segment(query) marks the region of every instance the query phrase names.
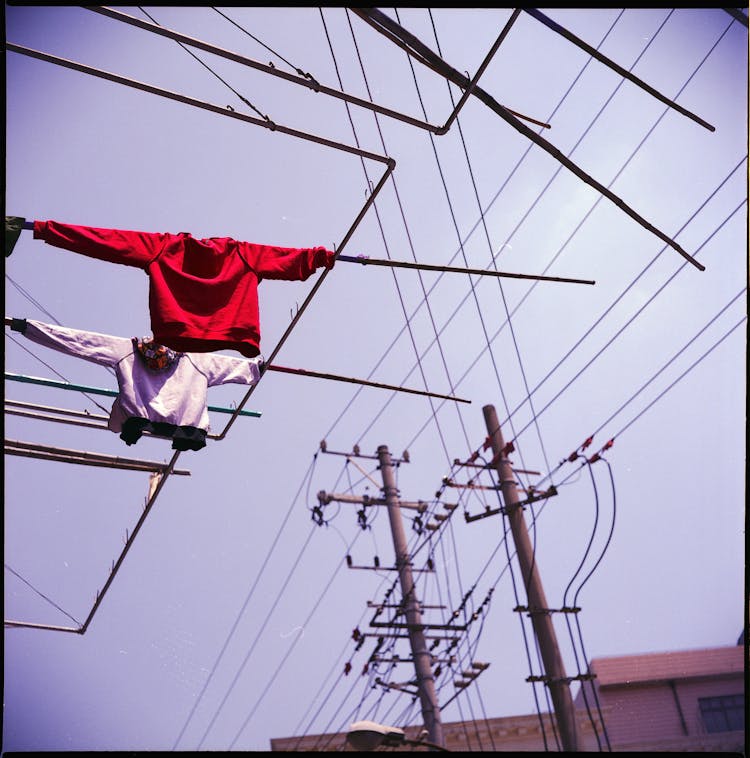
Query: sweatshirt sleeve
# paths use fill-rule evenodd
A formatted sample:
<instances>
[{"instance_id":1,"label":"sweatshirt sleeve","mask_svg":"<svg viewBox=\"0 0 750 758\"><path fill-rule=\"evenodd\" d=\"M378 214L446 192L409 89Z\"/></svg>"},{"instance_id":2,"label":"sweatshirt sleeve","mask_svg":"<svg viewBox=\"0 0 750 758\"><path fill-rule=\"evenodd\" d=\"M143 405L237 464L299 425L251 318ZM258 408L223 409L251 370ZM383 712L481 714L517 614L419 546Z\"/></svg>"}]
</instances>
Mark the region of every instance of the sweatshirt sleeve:
<instances>
[{"instance_id":1,"label":"sweatshirt sleeve","mask_svg":"<svg viewBox=\"0 0 750 758\"><path fill-rule=\"evenodd\" d=\"M100 365L113 366L126 355L132 352L133 347L131 339L116 337L49 324L27 319L25 323L25 329L18 329L30 340L46 347L93 362Z\"/></svg>"},{"instance_id":2,"label":"sweatshirt sleeve","mask_svg":"<svg viewBox=\"0 0 750 758\"><path fill-rule=\"evenodd\" d=\"M209 386L215 386L228 383L254 385L260 380L260 369L263 363L262 355L252 359L242 359L214 353L192 353L188 355L198 370L206 376Z\"/></svg>"},{"instance_id":3,"label":"sweatshirt sleeve","mask_svg":"<svg viewBox=\"0 0 750 758\"><path fill-rule=\"evenodd\" d=\"M162 250L169 234L119 230L66 224L50 220L46 221L35 220L33 233L34 239L41 239L49 244L91 257L106 261L135 267L144 268L156 258Z\"/></svg>"},{"instance_id":4,"label":"sweatshirt sleeve","mask_svg":"<svg viewBox=\"0 0 750 758\"><path fill-rule=\"evenodd\" d=\"M251 269L260 277L270 279L293 280L304 281L320 267L333 268L335 261L335 253L323 247L303 248L289 248L244 242L240 244L240 251Z\"/></svg>"}]
</instances>

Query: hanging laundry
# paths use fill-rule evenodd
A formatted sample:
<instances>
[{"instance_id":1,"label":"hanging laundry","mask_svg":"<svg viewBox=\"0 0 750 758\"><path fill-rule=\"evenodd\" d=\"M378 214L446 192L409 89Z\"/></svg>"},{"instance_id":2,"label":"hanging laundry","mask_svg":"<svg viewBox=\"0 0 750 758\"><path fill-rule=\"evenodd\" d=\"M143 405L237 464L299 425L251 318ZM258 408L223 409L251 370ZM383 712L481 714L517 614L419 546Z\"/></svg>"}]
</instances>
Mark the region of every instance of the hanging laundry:
<instances>
[{"instance_id":1,"label":"hanging laundry","mask_svg":"<svg viewBox=\"0 0 750 758\"><path fill-rule=\"evenodd\" d=\"M207 387L230 383L253 385L259 381L263 362L262 356L247 359L215 354L178 352L157 343L151 338L123 338L42 323L38 321L13 318L10 327L38 344L115 370L119 392L112 407L107 427L129 445L135 444L145 432L172 439L172 448L178 450L199 450L204 447L209 425L207 406Z\"/></svg>"},{"instance_id":2,"label":"hanging laundry","mask_svg":"<svg viewBox=\"0 0 750 758\"><path fill-rule=\"evenodd\" d=\"M25 218L13 216L5 216L5 256L7 257L11 254L23 228L24 228Z\"/></svg>"},{"instance_id":3,"label":"hanging laundry","mask_svg":"<svg viewBox=\"0 0 750 758\"><path fill-rule=\"evenodd\" d=\"M260 355L260 330L257 286L264 279L305 280L320 267L332 269L336 253L323 247L289 248L239 241L227 237L198 239L187 233L152 233L80 226L36 220L33 227L35 239L41 239L49 244L102 260L144 269L150 279L149 304L153 337L159 343L179 351L206 352L231 348L250 358Z\"/></svg>"}]
</instances>

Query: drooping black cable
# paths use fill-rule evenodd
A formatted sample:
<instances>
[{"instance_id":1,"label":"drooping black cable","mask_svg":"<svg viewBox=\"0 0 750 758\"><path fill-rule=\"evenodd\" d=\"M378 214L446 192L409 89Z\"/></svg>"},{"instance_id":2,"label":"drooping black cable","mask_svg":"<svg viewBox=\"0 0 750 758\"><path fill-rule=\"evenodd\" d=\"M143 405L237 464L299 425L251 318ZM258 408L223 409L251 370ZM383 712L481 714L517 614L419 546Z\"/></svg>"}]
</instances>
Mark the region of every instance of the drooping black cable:
<instances>
[{"instance_id":1,"label":"drooping black cable","mask_svg":"<svg viewBox=\"0 0 750 758\"><path fill-rule=\"evenodd\" d=\"M10 566L6 563L4 563L4 567L37 594L70 619L79 626L79 628L83 626L82 623L66 611L46 595L39 590Z\"/></svg>"},{"instance_id":2,"label":"drooping black cable","mask_svg":"<svg viewBox=\"0 0 750 758\"><path fill-rule=\"evenodd\" d=\"M570 639L579 679L583 673L588 673L588 665L586 662L586 671L582 670L577 648L570 624L569 613L578 614L578 609L574 607L568 611L567 595L573 583L585 564L596 536L599 519L599 494L590 464L587 464L592 484L595 504L594 519L590 537L582 558L576 570L570 580L563 594L563 614ZM599 748L601 751L601 743L597 727L588 702L584 680L581 680L582 686L581 690L586 710Z\"/></svg>"},{"instance_id":3,"label":"drooping black cable","mask_svg":"<svg viewBox=\"0 0 750 758\"><path fill-rule=\"evenodd\" d=\"M305 72L290 62L280 54L265 44L260 40L235 21L215 7L211 8L240 30L273 55L293 69L297 74L310 80L315 81L311 74Z\"/></svg>"},{"instance_id":4,"label":"drooping black cable","mask_svg":"<svg viewBox=\"0 0 750 758\"><path fill-rule=\"evenodd\" d=\"M231 86L230 84L219 75L195 53L189 47L176 40L174 41L186 52L211 73L216 78L220 81L230 90L246 105L266 121L270 121L268 116L264 114L245 97ZM151 20L155 25L160 26L154 18L140 6L138 6L139 10Z\"/></svg>"},{"instance_id":5,"label":"drooping black cable","mask_svg":"<svg viewBox=\"0 0 750 758\"><path fill-rule=\"evenodd\" d=\"M616 495L614 479L611 467L608 461L600 455L599 459L605 462L609 471L612 493L613 511L609 534L599 557L589 573L583 580L577 589L573 599L573 605L577 607L579 594L585 584L601 562L609 546L614 532L617 510ZM603 730L603 734L607 743L608 749L612 750L608 734L601 710L596 687L592 685L592 689ZM580 626L580 622L576 614L575 620L578 630L579 639L584 660L588 671L590 668L583 641L583 637ZM585 698L585 682L583 690Z\"/></svg>"}]
</instances>

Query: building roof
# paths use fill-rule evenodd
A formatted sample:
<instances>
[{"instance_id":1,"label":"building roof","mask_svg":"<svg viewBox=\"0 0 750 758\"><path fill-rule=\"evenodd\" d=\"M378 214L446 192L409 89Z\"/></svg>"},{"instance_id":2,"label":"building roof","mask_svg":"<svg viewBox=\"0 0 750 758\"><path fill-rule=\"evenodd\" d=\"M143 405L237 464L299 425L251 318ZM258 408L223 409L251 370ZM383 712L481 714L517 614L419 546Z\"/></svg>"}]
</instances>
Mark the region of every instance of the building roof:
<instances>
[{"instance_id":1,"label":"building roof","mask_svg":"<svg viewBox=\"0 0 750 758\"><path fill-rule=\"evenodd\" d=\"M744 645L734 645L725 647L611 657L592 659L590 668L596 675L599 686L610 686L638 682L661 681L727 674L744 674Z\"/></svg>"}]
</instances>

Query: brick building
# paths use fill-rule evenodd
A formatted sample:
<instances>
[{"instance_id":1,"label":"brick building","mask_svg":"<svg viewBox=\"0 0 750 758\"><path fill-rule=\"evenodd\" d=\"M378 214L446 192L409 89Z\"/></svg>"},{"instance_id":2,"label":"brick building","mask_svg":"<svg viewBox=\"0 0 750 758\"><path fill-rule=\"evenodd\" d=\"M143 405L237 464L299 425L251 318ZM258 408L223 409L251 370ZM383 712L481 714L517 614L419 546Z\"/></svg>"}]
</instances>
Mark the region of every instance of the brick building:
<instances>
[{"instance_id":1,"label":"brick building","mask_svg":"<svg viewBox=\"0 0 750 758\"><path fill-rule=\"evenodd\" d=\"M577 709L582 751L668 752L733 752L745 755L745 645L740 644L726 647L591 659L589 667L595 678L578 689L573 701ZM484 721L443 723L446 748L453 751L557 751L549 713L495 718ZM351 751L345 733L271 739L271 751ZM420 727L405 729L407 738L416 740ZM423 749L406 746L398 749Z\"/></svg>"}]
</instances>

